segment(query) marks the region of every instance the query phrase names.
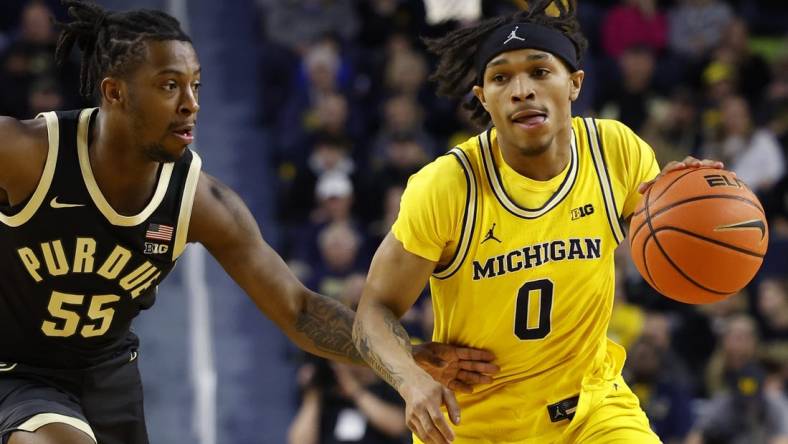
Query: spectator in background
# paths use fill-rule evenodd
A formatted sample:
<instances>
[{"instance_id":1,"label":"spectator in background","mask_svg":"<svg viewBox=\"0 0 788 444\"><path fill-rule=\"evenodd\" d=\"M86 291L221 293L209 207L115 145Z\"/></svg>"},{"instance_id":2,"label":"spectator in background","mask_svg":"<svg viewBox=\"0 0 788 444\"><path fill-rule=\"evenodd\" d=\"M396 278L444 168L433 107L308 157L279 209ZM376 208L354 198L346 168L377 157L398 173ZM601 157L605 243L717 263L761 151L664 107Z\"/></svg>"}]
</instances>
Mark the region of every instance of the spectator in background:
<instances>
[{"instance_id":1,"label":"spectator in background","mask_svg":"<svg viewBox=\"0 0 788 444\"><path fill-rule=\"evenodd\" d=\"M782 178L785 173L785 162L782 151L773 133L767 127L755 128L748 103L742 96L730 96L722 101L720 109L721 113L721 133L719 139L706 147L705 155L722 160L742 180L758 194L767 193L773 185Z\"/></svg>"},{"instance_id":2,"label":"spectator in background","mask_svg":"<svg viewBox=\"0 0 788 444\"><path fill-rule=\"evenodd\" d=\"M400 94L416 98L418 97L426 81L428 73L428 69L427 62L424 55L411 49L410 47L402 47L398 45L396 50L391 52L386 66L384 84L387 90L395 94Z\"/></svg>"},{"instance_id":3,"label":"spectator in background","mask_svg":"<svg viewBox=\"0 0 788 444\"><path fill-rule=\"evenodd\" d=\"M719 45L726 27L731 21L733 14L731 7L727 3L717 0L679 0L678 5L671 10L668 17L669 39L670 48L675 52L697 62Z\"/></svg>"},{"instance_id":4,"label":"spectator in background","mask_svg":"<svg viewBox=\"0 0 788 444\"><path fill-rule=\"evenodd\" d=\"M768 101L773 105L776 106L782 105L788 103L788 52L787 52L776 58L772 66L772 81L768 87L766 92Z\"/></svg>"},{"instance_id":5,"label":"spectator in background","mask_svg":"<svg viewBox=\"0 0 788 444\"><path fill-rule=\"evenodd\" d=\"M788 52L776 59L772 67L773 79L766 91L766 105L771 115L769 127L773 132L782 147L783 159L788 161ZM773 239L788 239L788 174L784 174L782 179L774 186L771 193L762 199L770 225L770 229ZM783 260L781 271L788 269L788 260ZM783 252L788 246L783 244ZM788 253L784 253L782 257L788 257Z\"/></svg>"},{"instance_id":6,"label":"spectator in background","mask_svg":"<svg viewBox=\"0 0 788 444\"><path fill-rule=\"evenodd\" d=\"M373 167L378 167L386 161L386 151L389 144L395 139L400 138L406 134L415 139L424 148L428 155L434 156L436 143L432 136L425 129L423 125L424 115L424 110L413 96L401 94L390 97L384 103L383 125L374 138L371 156L368 160Z\"/></svg>"},{"instance_id":7,"label":"spectator in background","mask_svg":"<svg viewBox=\"0 0 788 444\"><path fill-rule=\"evenodd\" d=\"M400 444L407 429L405 424L404 405L397 392L392 389L368 368L359 366L336 365L322 359L318 362L306 364L299 369L297 378L302 388L302 402L289 428L288 444L331 444L348 443L371 444Z\"/></svg>"},{"instance_id":8,"label":"spectator in background","mask_svg":"<svg viewBox=\"0 0 788 444\"><path fill-rule=\"evenodd\" d=\"M788 174L784 174L783 177L762 200L769 223L770 235L772 240L788 239ZM783 270L788 269L788 263L783 259L783 265L778 269ZM788 155L784 148L784 158ZM783 246L783 251L787 247ZM788 256L787 253L782 256Z\"/></svg>"},{"instance_id":9,"label":"spectator in background","mask_svg":"<svg viewBox=\"0 0 788 444\"><path fill-rule=\"evenodd\" d=\"M788 291L785 283L777 278L769 278L761 281L758 286L758 313L764 322L762 327L763 337L765 341L788 341ZM788 362L788 358L784 362Z\"/></svg>"},{"instance_id":10,"label":"spectator in background","mask_svg":"<svg viewBox=\"0 0 788 444\"><path fill-rule=\"evenodd\" d=\"M704 407L699 418L685 444L752 444L756 443L771 444L788 444L788 401L782 393L767 389L765 382L766 375L763 369L755 363L750 363L725 375L726 390L714 396Z\"/></svg>"},{"instance_id":11,"label":"spectator in background","mask_svg":"<svg viewBox=\"0 0 788 444\"><path fill-rule=\"evenodd\" d=\"M411 175L428 162L431 157L415 134L407 133L393 133L383 148L384 157L377 162L372 164L366 173L364 180L364 187L363 208L365 212L364 217L368 222L378 220L382 217L383 209L381 198L390 186L404 186Z\"/></svg>"},{"instance_id":12,"label":"spectator in background","mask_svg":"<svg viewBox=\"0 0 788 444\"><path fill-rule=\"evenodd\" d=\"M763 101L765 91L771 80L770 67L764 58L750 50L749 43L749 30L746 22L738 18L733 18L726 27L720 44L715 53L714 59L722 62L732 67L736 84L735 89L746 98L748 102L756 107Z\"/></svg>"},{"instance_id":13,"label":"spectator in background","mask_svg":"<svg viewBox=\"0 0 788 444\"><path fill-rule=\"evenodd\" d=\"M265 26L270 39L298 54L304 54L307 50L307 45L328 34L340 36L342 40L349 41L358 33L359 23L352 0L258 0L264 11Z\"/></svg>"},{"instance_id":14,"label":"spectator in background","mask_svg":"<svg viewBox=\"0 0 788 444\"><path fill-rule=\"evenodd\" d=\"M337 136L347 137L357 143L363 126L363 121L352 105L341 84L341 73L345 72L344 76L352 76L348 72L352 70L348 62L342 59L338 43L330 38L324 38L310 45L303 57L298 73L294 73L293 89L278 120L278 127L287 129L279 132L277 143L283 159L299 164L305 157L304 148L309 146L312 135L318 132L325 132Z\"/></svg>"},{"instance_id":15,"label":"spectator in background","mask_svg":"<svg viewBox=\"0 0 788 444\"><path fill-rule=\"evenodd\" d=\"M388 186L383 193L382 207L382 215L377 219L372 221L369 231L375 242L379 243L386 236L397 217L399 212L401 198L404 191L404 184L395 183Z\"/></svg>"},{"instance_id":16,"label":"spectator in background","mask_svg":"<svg viewBox=\"0 0 788 444\"><path fill-rule=\"evenodd\" d=\"M617 82L608 82L601 90L595 107L601 117L619 120L636 132L640 132L648 118L655 103L660 99L653 87L654 83L655 57L651 49L643 46L633 46L624 51L618 61L621 80Z\"/></svg>"},{"instance_id":17,"label":"spectator in background","mask_svg":"<svg viewBox=\"0 0 788 444\"><path fill-rule=\"evenodd\" d=\"M319 225L337 223L352 223L353 219L352 208L354 196L354 187L349 177L341 171L327 171L321 175L316 184L315 194L317 198L317 205L310 216L311 223Z\"/></svg>"},{"instance_id":18,"label":"spectator in background","mask_svg":"<svg viewBox=\"0 0 788 444\"><path fill-rule=\"evenodd\" d=\"M668 375L673 383L689 389L689 375L686 367L681 357L677 356L673 349L672 336L673 338L673 326L670 314L657 312L648 312L645 318L642 334L639 339L648 342L659 349L662 357L661 371Z\"/></svg>"},{"instance_id":19,"label":"spectator in background","mask_svg":"<svg viewBox=\"0 0 788 444\"><path fill-rule=\"evenodd\" d=\"M333 267L333 264L326 264L320 239L326 229L334 225L347 225L358 236L356 250L361 249L364 245L363 231L357 223L352 212L352 208L354 200L354 188L351 181L346 175L339 172L328 172L320 176L316 184L315 195L317 199L316 205L312 210L308 221L303 224L291 234L293 246L292 259L289 263L299 277L309 284L317 284L327 269L340 268L345 272L344 266ZM352 266L361 266L357 262Z\"/></svg>"},{"instance_id":20,"label":"spectator in background","mask_svg":"<svg viewBox=\"0 0 788 444\"><path fill-rule=\"evenodd\" d=\"M750 365L755 365L758 346L757 328L753 319L745 314L739 313L731 316L725 320L721 330L718 330L720 334L719 344L707 367L706 374L706 381L707 391L711 396L724 391L726 375L738 372Z\"/></svg>"},{"instance_id":21,"label":"spectator in background","mask_svg":"<svg viewBox=\"0 0 788 444\"><path fill-rule=\"evenodd\" d=\"M420 2L393 0L365 0L367 1L356 2L359 16L362 17L358 42L367 49L375 51L384 46L393 33L401 33L405 35L419 35L424 23L425 12L423 6Z\"/></svg>"},{"instance_id":22,"label":"spectator in background","mask_svg":"<svg viewBox=\"0 0 788 444\"><path fill-rule=\"evenodd\" d=\"M10 115L31 119L36 113L34 108L45 105L58 104L59 108L42 108L47 110L58 109L63 105L76 106L82 103L74 94L64 97L60 91L60 84L77 84L78 68L69 62L62 69L55 66L54 52L58 35L51 21L52 12L42 1L31 1L23 8L18 37L12 40L4 53L0 55L0 84L5 86L13 85L13 87L5 87L0 95L0 115ZM34 91L37 95L33 101L30 96ZM59 100L52 100L54 96L59 96Z\"/></svg>"},{"instance_id":23,"label":"spectator in background","mask_svg":"<svg viewBox=\"0 0 788 444\"><path fill-rule=\"evenodd\" d=\"M314 140L313 148L306 162L295 169L293 178L289 186L289 191L283 200L280 212L281 217L290 222L304 221L310 218L315 205L320 203L315 194L317 184L320 177L330 173L336 173L344 175L350 179L352 192L352 183L357 169L356 164L350 155L351 147L351 142L346 138L323 132L319 132L313 136Z\"/></svg>"},{"instance_id":24,"label":"spectator in background","mask_svg":"<svg viewBox=\"0 0 788 444\"><path fill-rule=\"evenodd\" d=\"M347 279L358 273L363 273L366 266L360 255L364 240L358 230L348 223L334 222L323 227L318 234L319 257L312 259L312 272L307 282L307 286L330 297L340 299Z\"/></svg>"},{"instance_id":25,"label":"spectator in background","mask_svg":"<svg viewBox=\"0 0 788 444\"><path fill-rule=\"evenodd\" d=\"M624 51L634 46L645 46L657 54L665 48L667 41L667 20L665 14L658 10L656 0L622 0L619 5L609 10L602 26L602 38L604 50L606 55L615 59L622 55Z\"/></svg>"},{"instance_id":26,"label":"spectator in background","mask_svg":"<svg viewBox=\"0 0 788 444\"><path fill-rule=\"evenodd\" d=\"M662 165L673 159L681 159L689 155L697 156L703 143L697 97L689 88L679 87L674 90L669 99L664 105L655 107L644 126L641 135L654 149L658 162Z\"/></svg>"},{"instance_id":27,"label":"spectator in background","mask_svg":"<svg viewBox=\"0 0 788 444\"><path fill-rule=\"evenodd\" d=\"M633 304L629 301L626 282L627 280L627 266L632 262L627 260L630 254L627 244L622 244L622 248L616 250L616 260L614 261L616 270L615 275L615 280L616 284L614 294L614 299L611 317L608 328L608 336L627 350L639 337L643 329L645 318L644 312L640 306Z\"/></svg>"},{"instance_id":28,"label":"spectator in background","mask_svg":"<svg viewBox=\"0 0 788 444\"><path fill-rule=\"evenodd\" d=\"M770 278L761 281L758 286L757 295L757 309L759 318L761 322L762 352L764 360L774 364L778 372L782 375L783 386L788 379L788 292L785 281L774 278Z\"/></svg>"},{"instance_id":29,"label":"spectator in background","mask_svg":"<svg viewBox=\"0 0 788 444\"><path fill-rule=\"evenodd\" d=\"M28 98L28 107L30 115L34 115L51 110L63 109L65 102L65 98L57 81L50 77L42 77L34 82L31 86Z\"/></svg>"},{"instance_id":30,"label":"spectator in background","mask_svg":"<svg viewBox=\"0 0 788 444\"><path fill-rule=\"evenodd\" d=\"M653 429L665 444L674 444L681 443L689 431L692 424L691 407L691 391L684 382L684 378L680 375L676 375L671 369L675 368L671 361L677 358L651 338L645 337L637 341L628 351L630 364L626 370L626 380L638 398L641 406L646 413Z\"/></svg>"},{"instance_id":31,"label":"spectator in background","mask_svg":"<svg viewBox=\"0 0 788 444\"><path fill-rule=\"evenodd\" d=\"M715 59L705 66L702 70L700 79L703 86L705 95L703 104L706 108L703 118L704 130L713 130L719 123L721 119L718 107L724 100L732 95L736 94L736 87L737 83L735 67L726 61Z\"/></svg>"}]
</instances>

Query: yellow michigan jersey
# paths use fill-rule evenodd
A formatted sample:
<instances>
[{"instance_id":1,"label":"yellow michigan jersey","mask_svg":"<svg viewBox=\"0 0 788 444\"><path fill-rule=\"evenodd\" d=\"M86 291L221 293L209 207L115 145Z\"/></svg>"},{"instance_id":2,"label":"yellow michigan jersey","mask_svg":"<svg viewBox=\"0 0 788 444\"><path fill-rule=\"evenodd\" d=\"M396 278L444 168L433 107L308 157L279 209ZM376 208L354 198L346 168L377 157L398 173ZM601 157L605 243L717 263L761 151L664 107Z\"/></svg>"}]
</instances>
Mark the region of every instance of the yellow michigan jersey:
<instances>
[{"instance_id":1,"label":"yellow michigan jersey","mask_svg":"<svg viewBox=\"0 0 788 444\"><path fill-rule=\"evenodd\" d=\"M411 177L402 199L400 214L391 231L407 251L439 263L430 281L435 317L434 340L487 349L495 353L501 371L492 384L478 388L472 395L457 394L462 412L462 423L454 428L458 443L506 442L543 443L566 440L612 390L629 390L619 377L626 353L606 337L614 296L614 249L624 239L623 222L633 211L639 199L638 185L655 177L659 171L652 149L623 124L610 120L572 118L571 157L564 171L549 181L535 181L519 175L503 161L494 128L464 142Z\"/></svg>"}]
</instances>

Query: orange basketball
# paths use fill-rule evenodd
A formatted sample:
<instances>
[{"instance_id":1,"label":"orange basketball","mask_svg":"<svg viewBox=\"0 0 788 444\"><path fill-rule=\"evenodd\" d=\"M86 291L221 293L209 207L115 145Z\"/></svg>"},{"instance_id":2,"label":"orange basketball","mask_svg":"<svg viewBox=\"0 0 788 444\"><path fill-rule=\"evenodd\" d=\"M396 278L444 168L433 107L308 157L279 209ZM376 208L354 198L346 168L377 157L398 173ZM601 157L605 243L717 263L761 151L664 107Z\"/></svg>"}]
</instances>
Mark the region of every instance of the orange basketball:
<instances>
[{"instance_id":1,"label":"orange basketball","mask_svg":"<svg viewBox=\"0 0 788 444\"><path fill-rule=\"evenodd\" d=\"M671 172L657 180L646 192L632 217L629 234L632 258L641 275L656 290L666 296L685 303L698 304L715 302L737 292L750 282L760 267L768 246L768 229L762 205L752 191L731 172L708 168L693 168Z\"/></svg>"}]
</instances>

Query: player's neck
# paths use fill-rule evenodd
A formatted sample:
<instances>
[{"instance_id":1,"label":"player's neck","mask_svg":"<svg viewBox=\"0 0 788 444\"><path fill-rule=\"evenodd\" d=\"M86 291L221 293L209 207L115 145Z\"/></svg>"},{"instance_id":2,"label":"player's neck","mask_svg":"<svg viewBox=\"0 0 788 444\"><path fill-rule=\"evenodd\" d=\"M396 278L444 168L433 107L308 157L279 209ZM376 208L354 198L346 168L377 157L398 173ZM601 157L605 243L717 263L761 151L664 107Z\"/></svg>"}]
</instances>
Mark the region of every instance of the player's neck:
<instances>
[{"instance_id":1,"label":"player's neck","mask_svg":"<svg viewBox=\"0 0 788 444\"><path fill-rule=\"evenodd\" d=\"M89 140L89 156L91 169L101 192L116 211L122 214L135 214L146 205L156 185L160 164L145 157L139 147L131 145L130 141L134 139L127 128L112 121L112 118L99 112L91 129L91 136Z\"/></svg>"},{"instance_id":2,"label":"player's neck","mask_svg":"<svg viewBox=\"0 0 788 444\"><path fill-rule=\"evenodd\" d=\"M546 181L560 174L564 169L570 160L571 152L570 144L571 132L571 126L567 126L552 139L548 148L539 154L525 153L499 137L497 141L502 156L507 165L522 176L539 181Z\"/></svg>"}]
</instances>

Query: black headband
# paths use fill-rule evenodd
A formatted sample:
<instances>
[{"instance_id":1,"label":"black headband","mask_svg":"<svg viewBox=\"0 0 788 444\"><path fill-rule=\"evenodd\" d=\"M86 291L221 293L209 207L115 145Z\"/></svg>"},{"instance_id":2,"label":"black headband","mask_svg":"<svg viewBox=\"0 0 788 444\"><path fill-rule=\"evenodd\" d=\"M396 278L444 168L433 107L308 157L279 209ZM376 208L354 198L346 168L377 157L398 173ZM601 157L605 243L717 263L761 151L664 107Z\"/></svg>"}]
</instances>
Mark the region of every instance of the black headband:
<instances>
[{"instance_id":1,"label":"black headband","mask_svg":"<svg viewBox=\"0 0 788 444\"><path fill-rule=\"evenodd\" d=\"M578 70L576 49L573 43L564 34L557 30L533 23L509 23L501 26L490 33L478 48L476 54L477 84L483 84L483 76L488 62L501 53L514 50L525 49L535 49L548 52L561 59L570 67L570 71L574 72Z\"/></svg>"}]
</instances>

